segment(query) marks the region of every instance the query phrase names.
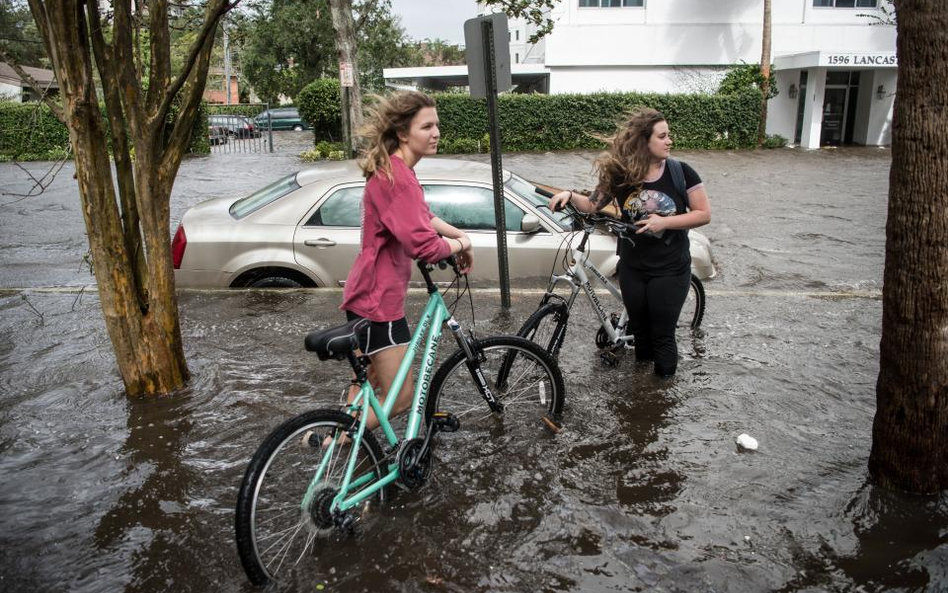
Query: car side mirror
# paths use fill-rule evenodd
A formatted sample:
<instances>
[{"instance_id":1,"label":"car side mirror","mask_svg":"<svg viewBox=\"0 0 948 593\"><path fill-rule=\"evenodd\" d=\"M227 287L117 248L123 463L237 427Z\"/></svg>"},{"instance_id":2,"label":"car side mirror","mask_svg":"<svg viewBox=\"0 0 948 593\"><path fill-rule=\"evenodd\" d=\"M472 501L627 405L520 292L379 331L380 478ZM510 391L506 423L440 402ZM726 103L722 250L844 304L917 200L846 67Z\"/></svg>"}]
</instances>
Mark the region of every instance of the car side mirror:
<instances>
[{"instance_id":1,"label":"car side mirror","mask_svg":"<svg viewBox=\"0 0 948 593\"><path fill-rule=\"evenodd\" d=\"M534 233L540 231L541 229L540 219L536 216L531 214L525 214L522 219L521 224L521 231L527 233Z\"/></svg>"}]
</instances>

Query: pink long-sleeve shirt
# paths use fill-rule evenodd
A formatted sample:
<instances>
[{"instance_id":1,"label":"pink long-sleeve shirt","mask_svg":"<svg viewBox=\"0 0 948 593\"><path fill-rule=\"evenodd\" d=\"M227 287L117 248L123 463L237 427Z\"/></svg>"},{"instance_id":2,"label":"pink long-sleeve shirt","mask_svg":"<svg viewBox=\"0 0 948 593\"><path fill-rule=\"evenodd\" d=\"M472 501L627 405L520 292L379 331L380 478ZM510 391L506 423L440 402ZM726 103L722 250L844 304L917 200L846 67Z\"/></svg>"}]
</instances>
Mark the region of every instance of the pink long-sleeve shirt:
<instances>
[{"instance_id":1,"label":"pink long-sleeve shirt","mask_svg":"<svg viewBox=\"0 0 948 593\"><path fill-rule=\"evenodd\" d=\"M362 202L362 224L361 249L347 277L341 308L373 321L393 321L405 316L404 303L414 260L418 258L431 264L447 257L451 250L449 244L437 234L431 224L432 214L424 199L423 191L413 171L398 156L391 156L391 164L393 179L389 180L384 174L374 174L366 184Z\"/></svg>"}]
</instances>

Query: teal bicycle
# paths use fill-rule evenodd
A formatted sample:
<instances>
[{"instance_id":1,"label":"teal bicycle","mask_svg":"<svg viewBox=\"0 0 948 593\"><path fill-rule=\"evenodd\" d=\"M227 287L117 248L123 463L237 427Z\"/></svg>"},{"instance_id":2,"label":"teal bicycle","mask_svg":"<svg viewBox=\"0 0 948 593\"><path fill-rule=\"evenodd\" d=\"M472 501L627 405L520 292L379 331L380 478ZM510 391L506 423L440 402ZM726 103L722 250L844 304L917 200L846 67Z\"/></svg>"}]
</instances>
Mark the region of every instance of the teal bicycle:
<instances>
[{"instance_id":1,"label":"teal bicycle","mask_svg":"<svg viewBox=\"0 0 948 593\"><path fill-rule=\"evenodd\" d=\"M283 422L266 438L251 459L239 490L236 512L236 540L241 563L251 582L258 585L293 577L344 537L350 537L371 506L387 500L392 486L411 491L423 486L431 473L433 437L440 432L450 432L488 422L535 430L556 429L565 398L564 382L556 362L538 344L517 336L496 336L479 339L463 332L430 276L431 266L418 262L430 297L383 405L368 378L369 358L356 354L361 320L307 335L304 346L321 360L348 360L361 388L356 398L342 409L317 409ZM389 417L398 393L413 367L421 342L425 342L404 434L398 436ZM449 328L459 347L435 372L434 366L444 323ZM370 408L380 421L382 443L366 426ZM459 292L461 276L452 257L447 262L453 267Z\"/></svg>"}]
</instances>

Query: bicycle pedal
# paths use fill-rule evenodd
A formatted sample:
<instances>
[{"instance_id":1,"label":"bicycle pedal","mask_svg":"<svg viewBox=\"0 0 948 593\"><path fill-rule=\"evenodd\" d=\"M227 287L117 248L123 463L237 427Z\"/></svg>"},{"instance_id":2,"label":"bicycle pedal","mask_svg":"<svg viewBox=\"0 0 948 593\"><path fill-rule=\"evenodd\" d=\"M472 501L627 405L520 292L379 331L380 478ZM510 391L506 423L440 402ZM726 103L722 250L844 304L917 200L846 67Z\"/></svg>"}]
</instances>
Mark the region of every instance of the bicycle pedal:
<instances>
[{"instance_id":1,"label":"bicycle pedal","mask_svg":"<svg viewBox=\"0 0 948 593\"><path fill-rule=\"evenodd\" d=\"M435 431L452 433L457 431L460 427L460 423L456 416L447 412L437 412L433 415L432 422L432 426Z\"/></svg>"},{"instance_id":2,"label":"bicycle pedal","mask_svg":"<svg viewBox=\"0 0 948 593\"><path fill-rule=\"evenodd\" d=\"M562 429L562 425L555 419L548 415L544 415L541 419L545 426L554 433L558 433Z\"/></svg>"},{"instance_id":3,"label":"bicycle pedal","mask_svg":"<svg viewBox=\"0 0 948 593\"><path fill-rule=\"evenodd\" d=\"M611 351L607 350L600 353L600 357L602 364L611 367L615 367L618 365L619 359L617 355Z\"/></svg>"}]
</instances>

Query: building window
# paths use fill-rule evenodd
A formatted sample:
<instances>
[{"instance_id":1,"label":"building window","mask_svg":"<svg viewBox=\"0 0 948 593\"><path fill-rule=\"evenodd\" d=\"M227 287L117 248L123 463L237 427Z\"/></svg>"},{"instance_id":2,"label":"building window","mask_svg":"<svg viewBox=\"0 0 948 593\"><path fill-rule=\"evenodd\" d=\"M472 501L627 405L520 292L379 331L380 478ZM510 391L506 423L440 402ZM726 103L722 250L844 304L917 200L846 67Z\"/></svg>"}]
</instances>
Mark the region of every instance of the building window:
<instances>
[{"instance_id":1,"label":"building window","mask_svg":"<svg viewBox=\"0 0 948 593\"><path fill-rule=\"evenodd\" d=\"M519 64L519 53L515 53L515 63L518 64Z\"/></svg>"},{"instance_id":2,"label":"building window","mask_svg":"<svg viewBox=\"0 0 948 593\"><path fill-rule=\"evenodd\" d=\"M578 6L581 8L599 8L622 7L644 7L644 0L579 0Z\"/></svg>"},{"instance_id":3,"label":"building window","mask_svg":"<svg viewBox=\"0 0 948 593\"><path fill-rule=\"evenodd\" d=\"M518 42L519 40L519 30L516 30L515 33L515 38Z\"/></svg>"},{"instance_id":4,"label":"building window","mask_svg":"<svg viewBox=\"0 0 948 593\"><path fill-rule=\"evenodd\" d=\"M879 0L813 0L813 7L848 8L876 8Z\"/></svg>"}]
</instances>

